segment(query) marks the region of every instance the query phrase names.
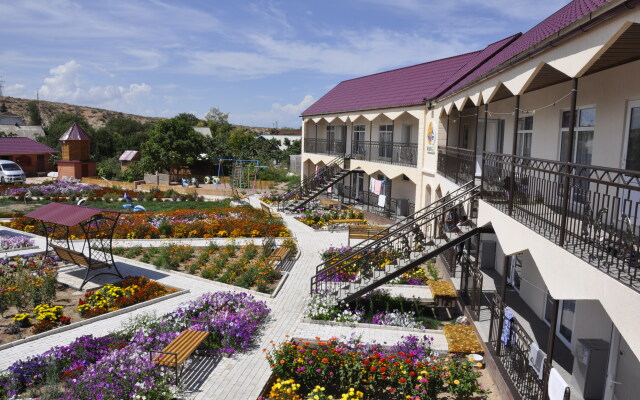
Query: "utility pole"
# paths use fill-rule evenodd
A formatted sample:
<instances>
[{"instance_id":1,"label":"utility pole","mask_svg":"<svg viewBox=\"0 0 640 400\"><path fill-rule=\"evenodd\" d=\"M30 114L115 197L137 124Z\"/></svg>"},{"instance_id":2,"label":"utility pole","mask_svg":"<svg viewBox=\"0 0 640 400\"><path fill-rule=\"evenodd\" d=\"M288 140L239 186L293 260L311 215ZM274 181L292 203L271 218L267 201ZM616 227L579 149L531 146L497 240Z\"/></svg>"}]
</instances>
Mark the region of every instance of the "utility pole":
<instances>
[{"instance_id":1,"label":"utility pole","mask_svg":"<svg viewBox=\"0 0 640 400\"><path fill-rule=\"evenodd\" d=\"M3 82L2 77L0 74L0 97L3 97L4 96L2 91L4 80Z\"/></svg>"}]
</instances>

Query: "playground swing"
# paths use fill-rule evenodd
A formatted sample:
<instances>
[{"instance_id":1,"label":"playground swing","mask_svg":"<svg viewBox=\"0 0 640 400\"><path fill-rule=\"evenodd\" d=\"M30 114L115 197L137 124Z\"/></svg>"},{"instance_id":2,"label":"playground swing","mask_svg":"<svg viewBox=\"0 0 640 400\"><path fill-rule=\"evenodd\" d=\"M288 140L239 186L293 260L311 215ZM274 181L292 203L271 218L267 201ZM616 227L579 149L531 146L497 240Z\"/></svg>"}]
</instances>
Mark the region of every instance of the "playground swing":
<instances>
[{"instance_id":1,"label":"playground swing","mask_svg":"<svg viewBox=\"0 0 640 400\"><path fill-rule=\"evenodd\" d=\"M47 254L50 248L64 261L86 268L86 272L80 289L80 291L89 280L101 275L113 275L124 279L117 267L113 258L112 247L112 240L114 231L120 216L120 212L75 205L56 203L50 203L25 215L39 221L42 232L46 239L46 250ZM72 226L79 226L83 233L82 247L71 237L70 230ZM92 274L90 273L103 269L109 270Z\"/></svg>"}]
</instances>

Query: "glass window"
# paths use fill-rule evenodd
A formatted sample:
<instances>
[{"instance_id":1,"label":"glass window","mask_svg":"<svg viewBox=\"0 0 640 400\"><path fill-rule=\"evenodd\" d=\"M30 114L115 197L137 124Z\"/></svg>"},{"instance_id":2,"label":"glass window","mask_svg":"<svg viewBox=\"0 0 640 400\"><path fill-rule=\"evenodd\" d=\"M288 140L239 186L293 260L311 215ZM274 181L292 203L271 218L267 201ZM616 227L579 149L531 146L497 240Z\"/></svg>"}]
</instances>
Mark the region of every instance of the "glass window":
<instances>
[{"instance_id":1,"label":"glass window","mask_svg":"<svg viewBox=\"0 0 640 400\"><path fill-rule=\"evenodd\" d=\"M575 314L575 310L576 300L562 300L560 308L560 318L558 332L568 343L571 343L572 333L574 324Z\"/></svg>"},{"instance_id":2,"label":"glass window","mask_svg":"<svg viewBox=\"0 0 640 400\"><path fill-rule=\"evenodd\" d=\"M579 122L578 126L583 127L593 127L595 126L596 114L596 109L594 108L586 108L588 109L583 109L579 110Z\"/></svg>"},{"instance_id":3,"label":"glass window","mask_svg":"<svg viewBox=\"0 0 640 400\"><path fill-rule=\"evenodd\" d=\"M519 118L518 123L518 127L516 149L516 155L526 157L530 157L531 155L532 138L533 128L533 116L526 116L528 117Z\"/></svg>"},{"instance_id":4,"label":"glass window","mask_svg":"<svg viewBox=\"0 0 640 400\"><path fill-rule=\"evenodd\" d=\"M626 169L636 171L640 171L640 107L631 107L629 126L628 139L627 146Z\"/></svg>"},{"instance_id":5,"label":"glass window","mask_svg":"<svg viewBox=\"0 0 640 400\"><path fill-rule=\"evenodd\" d=\"M393 125L380 125L379 129L379 133L380 139L379 156L385 158L391 158L393 149Z\"/></svg>"}]
</instances>

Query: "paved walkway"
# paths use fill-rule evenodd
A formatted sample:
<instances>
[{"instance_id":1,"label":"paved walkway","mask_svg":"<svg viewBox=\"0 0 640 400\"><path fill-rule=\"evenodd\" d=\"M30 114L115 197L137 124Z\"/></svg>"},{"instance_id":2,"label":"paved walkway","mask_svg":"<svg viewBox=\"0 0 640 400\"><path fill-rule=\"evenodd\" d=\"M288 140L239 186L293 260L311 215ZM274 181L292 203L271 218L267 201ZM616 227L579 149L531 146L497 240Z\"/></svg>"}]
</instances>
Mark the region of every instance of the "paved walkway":
<instances>
[{"instance_id":1,"label":"paved walkway","mask_svg":"<svg viewBox=\"0 0 640 400\"><path fill-rule=\"evenodd\" d=\"M326 339L333 336L349 335L354 329L336 326L321 326L301 322L305 300L308 295L310 279L320 261L320 252L331 246L341 246L347 243L347 232L316 231L285 214L284 221L299 242L301 254L276 298L265 295L256 295L258 299L266 301L272 311L270 320L265 327L254 350L233 357L210 360L195 359L210 375L203 374L196 380L197 386L189 385L193 390L187 397L194 399L256 399L267 382L271 374L270 368L261 349L269 346L270 340L281 342L285 340L285 335L317 331L314 335ZM4 369L17 360L41 353L56 345L66 345L82 334L104 335L116 329L133 315L151 312L161 315L177 307L182 303L207 292L229 290L229 286L212 281L206 281L158 269L144 263L118 258L121 271L126 274L143 274L164 284L187 289L191 292L122 315L104 319L78 328L48 336L43 339L17 345L0 352L0 369ZM364 329L362 338L389 342L396 341L400 336L412 333L400 330ZM435 349L447 349L443 336L436 339ZM249 198L254 206L259 206L257 196ZM44 245L44 239L37 240L37 244ZM236 291L247 291L237 287Z\"/></svg>"}]
</instances>

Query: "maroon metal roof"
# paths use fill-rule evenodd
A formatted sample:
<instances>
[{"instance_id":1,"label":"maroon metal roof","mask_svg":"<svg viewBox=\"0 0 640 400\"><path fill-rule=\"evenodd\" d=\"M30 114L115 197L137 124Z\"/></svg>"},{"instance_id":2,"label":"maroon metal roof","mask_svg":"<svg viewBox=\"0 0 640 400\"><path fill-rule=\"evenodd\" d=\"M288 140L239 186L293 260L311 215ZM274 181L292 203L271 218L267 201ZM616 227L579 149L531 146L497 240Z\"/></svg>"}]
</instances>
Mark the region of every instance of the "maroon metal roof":
<instances>
[{"instance_id":1,"label":"maroon metal roof","mask_svg":"<svg viewBox=\"0 0 640 400\"><path fill-rule=\"evenodd\" d=\"M138 153L138 151L132 150L127 150L123 152L119 159L119 161L131 161Z\"/></svg>"},{"instance_id":2,"label":"maroon metal roof","mask_svg":"<svg viewBox=\"0 0 640 400\"><path fill-rule=\"evenodd\" d=\"M452 88L441 96L445 96L458 91L475 79L483 75L521 53L551 36L564 28L577 21L589 13L613 0L574 0L538 24L514 41L500 52Z\"/></svg>"},{"instance_id":3,"label":"maroon metal roof","mask_svg":"<svg viewBox=\"0 0 640 400\"><path fill-rule=\"evenodd\" d=\"M59 141L66 141L68 140L77 141L81 140L86 141L90 141L91 139L89 135L76 123L74 122L72 126L60 137Z\"/></svg>"},{"instance_id":4,"label":"maroon metal roof","mask_svg":"<svg viewBox=\"0 0 640 400\"><path fill-rule=\"evenodd\" d=\"M340 83L303 112L302 115L314 115L335 112L355 111L421 104L424 104L424 98L430 98L434 96L438 87L449 77L477 56L481 52L473 52L453 57L388 71L344 81Z\"/></svg>"},{"instance_id":5,"label":"maroon metal roof","mask_svg":"<svg viewBox=\"0 0 640 400\"><path fill-rule=\"evenodd\" d=\"M11 155L30 154L55 153L55 150L43 144L37 142L29 138L23 137L0 137L0 154L7 154Z\"/></svg>"},{"instance_id":6,"label":"maroon metal roof","mask_svg":"<svg viewBox=\"0 0 640 400\"><path fill-rule=\"evenodd\" d=\"M104 213L120 213L117 211L107 210L89 207L68 204L56 203L50 203L25 215L27 217L57 224L71 227L92 217Z\"/></svg>"}]
</instances>

